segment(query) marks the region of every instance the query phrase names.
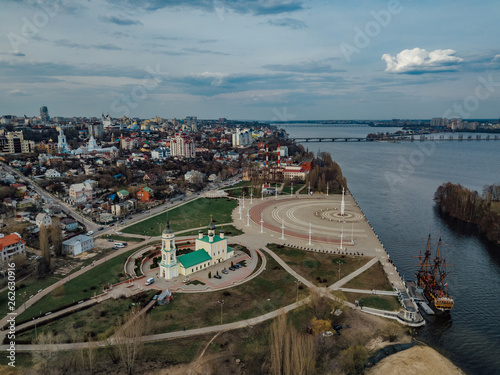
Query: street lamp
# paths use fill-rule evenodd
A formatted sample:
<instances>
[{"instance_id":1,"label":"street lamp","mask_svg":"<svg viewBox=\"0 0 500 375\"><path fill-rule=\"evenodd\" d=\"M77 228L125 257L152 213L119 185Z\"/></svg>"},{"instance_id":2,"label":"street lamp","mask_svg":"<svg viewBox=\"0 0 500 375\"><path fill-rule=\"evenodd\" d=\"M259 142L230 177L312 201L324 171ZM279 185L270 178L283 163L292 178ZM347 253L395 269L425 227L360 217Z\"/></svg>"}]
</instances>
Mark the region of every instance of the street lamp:
<instances>
[{"instance_id":1,"label":"street lamp","mask_svg":"<svg viewBox=\"0 0 500 375\"><path fill-rule=\"evenodd\" d=\"M224 300L219 300L218 303L220 304L221 310L221 326L223 323L223 308Z\"/></svg>"},{"instance_id":2,"label":"street lamp","mask_svg":"<svg viewBox=\"0 0 500 375\"><path fill-rule=\"evenodd\" d=\"M339 270L338 268L339 275L339 279L340 281L341 271L341 267L340 269L341 262L342 261L338 260L335 262L338 264Z\"/></svg>"}]
</instances>

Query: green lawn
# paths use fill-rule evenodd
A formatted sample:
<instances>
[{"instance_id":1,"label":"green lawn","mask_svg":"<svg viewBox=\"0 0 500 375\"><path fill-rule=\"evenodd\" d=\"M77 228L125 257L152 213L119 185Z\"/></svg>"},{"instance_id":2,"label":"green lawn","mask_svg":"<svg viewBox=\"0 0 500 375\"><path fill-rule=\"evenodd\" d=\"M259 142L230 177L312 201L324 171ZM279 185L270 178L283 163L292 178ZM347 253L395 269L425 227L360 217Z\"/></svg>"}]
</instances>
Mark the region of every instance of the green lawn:
<instances>
[{"instance_id":1,"label":"green lawn","mask_svg":"<svg viewBox=\"0 0 500 375\"><path fill-rule=\"evenodd\" d=\"M40 289L44 289L49 286L58 281L60 279L52 276L46 276L46 277L39 279L35 277L31 277L24 281L15 284L17 288L15 304L16 308L19 308L24 302L28 300L31 295L36 295ZM3 317L8 313L8 290L4 290L4 291L0 293L0 316ZM22 288L21 285L25 285Z\"/></svg>"},{"instance_id":2,"label":"green lawn","mask_svg":"<svg viewBox=\"0 0 500 375\"><path fill-rule=\"evenodd\" d=\"M388 291L392 291L393 289L389 280L380 262L376 262L373 266L345 284L341 286L345 288L362 289L371 289Z\"/></svg>"},{"instance_id":3,"label":"green lawn","mask_svg":"<svg viewBox=\"0 0 500 375\"><path fill-rule=\"evenodd\" d=\"M138 295L129 299L121 298L114 300L108 300L89 308L61 318L47 324L37 327L36 332L35 329L21 333L16 336L16 342L19 344L30 344L35 338L37 334L52 332L57 337L59 342L80 342L87 341L89 335L96 341L104 340L109 337L114 333L117 326L128 311L134 306L145 306L156 292L150 291L142 296Z\"/></svg>"},{"instance_id":4,"label":"green lawn","mask_svg":"<svg viewBox=\"0 0 500 375\"><path fill-rule=\"evenodd\" d=\"M170 332L185 329L191 329L220 324L221 314L219 301L224 300L223 309L223 323L227 323L247 319L267 313L294 302L296 298L296 287L295 278L286 272L277 262L270 258L265 271L252 280L242 285L222 291L215 291L211 293L174 293L174 299L170 304L157 307L150 312L152 325L153 333ZM307 293L307 289L301 289L299 293L299 298L303 298Z\"/></svg>"},{"instance_id":5,"label":"green lawn","mask_svg":"<svg viewBox=\"0 0 500 375\"><path fill-rule=\"evenodd\" d=\"M245 233L232 225L228 225L223 227L225 234L226 237L237 236L242 234ZM199 232L199 229L195 229L197 230L193 230L185 232L176 233L177 236L188 236L195 235L197 236ZM205 234L206 230L205 226L204 225L202 228ZM218 231L220 229L217 229L217 233Z\"/></svg>"},{"instance_id":6,"label":"green lawn","mask_svg":"<svg viewBox=\"0 0 500 375\"><path fill-rule=\"evenodd\" d=\"M234 188L250 187L251 185L251 181L241 181L236 184L224 189L225 190L231 189Z\"/></svg>"},{"instance_id":7,"label":"green lawn","mask_svg":"<svg viewBox=\"0 0 500 375\"><path fill-rule=\"evenodd\" d=\"M281 195L291 195L291 186L284 186L282 190ZM305 184L294 184L293 187L293 193L295 193Z\"/></svg>"},{"instance_id":8,"label":"green lawn","mask_svg":"<svg viewBox=\"0 0 500 375\"><path fill-rule=\"evenodd\" d=\"M289 265L294 270L319 286L329 285L353 272L368 262L370 258L358 256L341 255L311 252L274 244L268 244L267 247L273 251Z\"/></svg>"},{"instance_id":9,"label":"green lawn","mask_svg":"<svg viewBox=\"0 0 500 375\"><path fill-rule=\"evenodd\" d=\"M237 201L232 199L220 198L213 199L205 198L200 198L168 211L168 214L171 228L175 232L191 228L199 228L201 224L204 230L210 222L210 216L211 214L214 224L232 222L231 213L237 205ZM122 232L133 234L140 234L150 236L159 236L165 227L167 219L167 213L165 212L133 225L122 229Z\"/></svg>"},{"instance_id":10,"label":"green lawn","mask_svg":"<svg viewBox=\"0 0 500 375\"><path fill-rule=\"evenodd\" d=\"M114 241L131 242L141 242L145 240L142 238L134 237L130 237L121 235L113 234L107 234L102 236L99 238L108 239L113 239Z\"/></svg>"},{"instance_id":11,"label":"green lawn","mask_svg":"<svg viewBox=\"0 0 500 375\"><path fill-rule=\"evenodd\" d=\"M103 292L103 287L113 284L125 279L123 267L127 257L139 248L135 248L119 256L113 258L100 265L96 266L83 274L69 281L61 287L58 288L42 298L24 312L20 314L18 321L27 320L53 310L60 307Z\"/></svg>"},{"instance_id":12,"label":"green lawn","mask_svg":"<svg viewBox=\"0 0 500 375\"><path fill-rule=\"evenodd\" d=\"M358 301L360 305L377 309L389 311L397 311L402 308L396 296L388 296L367 294L353 293L348 293L344 293L346 297L349 302L354 303Z\"/></svg>"}]
</instances>

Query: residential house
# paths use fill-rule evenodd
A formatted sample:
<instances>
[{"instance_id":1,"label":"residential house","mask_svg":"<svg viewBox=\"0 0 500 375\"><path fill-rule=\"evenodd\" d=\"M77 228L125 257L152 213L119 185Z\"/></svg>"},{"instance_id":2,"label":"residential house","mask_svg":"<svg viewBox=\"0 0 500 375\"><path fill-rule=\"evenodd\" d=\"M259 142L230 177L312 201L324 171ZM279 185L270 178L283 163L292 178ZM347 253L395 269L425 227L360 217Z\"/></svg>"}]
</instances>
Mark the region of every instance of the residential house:
<instances>
[{"instance_id":1,"label":"residential house","mask_svg":"<svg viewBox=\"0 0 500 375\"><path fill-rule=\"evenodd\" d=\"M170 157L170 148L166 147L158 147L151 152L151 158L155 160L164 160Z\"/></svg>"},{"instance_id":2,"label":"residential house","mask_svg":"<svg viewBox=\"0 0 500 375\"><path fill-rule=\"evenodd\" d=\"M78 228L78 224L77 221L72 218L63 218L61 221L61 226L63 230L68 231L76 230Z\"/></svg>"},{"instance_id":3,"label":"residential house","mask_svg":"<svg viewBox=\"0 0 500 375\"><path fill-rule=\"evenodd\" d=\"M122 200L127 199L130 195L129 191L125 190L121 190L117 192L117 194L121 201Z\"/></svg>"},{"instance_id":4,"label":"residential house","mask_svg":"<svg viewBox=\"0 0 500 375\"><path fill-rule=\"evenodd\" d=\"M143 181L151 184L155 184L158 180L158 176L154 173L150 172L152 173L146 173L143 178Z\"/></svg>"},{"instance_id":5,"label":"residential house","mask_svg":"<svg viewBox=\"0 0 500 375\"><path fill-rule=\"evenodd\" d=\"M187 172L186 172L184 176L185 181L190 183L194 183L194 184L203 182L203 180L205 176L206 175L198 171L192 170Z\"/></svg>"},{"instance_id":6,"label":"residential house","mask_svg":"<svg viewBox=\"0 0 500 375\"><path fill-rule=\"evenodd\" d=\"M138 201L142 202L146 202L146 203L151 201L154 192L152 188L147 187L143 187L137 192L136 196Z\"/></svg>"},{"instance_id":7,"label":"residential house","mask_svg":"<svg viewBox=\"0 0 500 375\"><path fill-rule=\"evenodd\" d=\"M61 173L54 169L48 169L45 173L45 178L53 179L54 178L59 178L61 177Z\"/></svg>"},{"instance_id":8,"label":"residential house","mask_svg":"<svg viewBox=\"0 0 500 375\"><path fill-rule=\"evenodd\" d=\"M69 196L72 201L77 203L90 201L94 198L93 195L93 188L91 184L87 183L80 183L78 184L72 184L70 187L69 192Z\"/></svg>"},{"instance_id":9,"label":"residential house","mask_svg":"<svg viewBox=\"0 0 500 375\"><path fill-rule=\"evenodd\" d=\"M40 227L43 225L46 227L48 227L52 225L52 223L51 216L46 213L39 213L35 218L35 222L38 227Z\"/></svg>"},{"instance_id":10,"label":"residential house","mask_svg":"<svg viewBox=\"0 0 500 375\"><path fill-rule=\"evenodd\" d=\"M84 235L79 235L74 237L63 242L62 250L63 254L67 254L73 256L75 256L94 248L93 237Z\"/></svg>"},{"instance_id":11,"label":"residential house","mask_svg":"<svg viewBox=\"0 0 500 375\"><path fill-rule=\"evenodd\" d=\"M13 257L17 255L25 255L25 241L23 241L21 237L18 233L15 232L10 235L4 236L0 238L0 259L2 263L4 263L9 260Z\"/></svg>"},{"instance_id":12,"label":"residential house","mask_svg":"<svg viewBox=\"0 0 500 375\"><path fill-rule=\"evenodd\" d=\"M137 206L137 200L135 199L129 199L129 200L115 204L111 205L111 210L112 214L118 217L122 217L127 215L128 213L133 212L136 210Z\"/></svg>"}]
</instances>

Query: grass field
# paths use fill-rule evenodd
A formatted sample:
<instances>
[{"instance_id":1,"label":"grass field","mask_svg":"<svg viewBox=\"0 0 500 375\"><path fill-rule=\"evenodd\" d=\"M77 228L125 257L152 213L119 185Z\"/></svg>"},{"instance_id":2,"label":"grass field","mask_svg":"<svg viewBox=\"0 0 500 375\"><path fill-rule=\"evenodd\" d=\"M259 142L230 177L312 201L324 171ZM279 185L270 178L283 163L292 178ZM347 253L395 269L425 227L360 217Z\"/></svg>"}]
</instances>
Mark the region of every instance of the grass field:
<instances>
[{"instance_id":1,"label":"grass field","mask_svg":"<svg viewBox=\"0 0 500 375\"><path fill-rule=\"evenodd\" d=\"M225 236L227 237L236 236L243 234L244 232L238 229L232 225L228 225L223 227L225 232ZM187 236L196 235L197 237L199 229L195 229L197 230L193 230L186 232L179 233L175 234L178 236ZM206 231L206 226L201 227L204 231L204 234ZM219 227L218 226L216 231L218 234L219 228Z\"/></svg>"},{"instance_id":2,"label":"grass field","mask_svg":"<svg viewBox=\"0 0 500 375\"><path fill-rule=\"evenodd\" d=\"M367 257L330 254L311 252L274 244L268 244L267 247L273 251L293 269L300 274L312 282L319 286L330 285L342 278L348 275L368 262L371 259Z\"/></svg>"},{"instance_id":3,"label":"grass field","mask_svg":"<svg viewBox=\"0 0 500 375\"><path fill-rule=\"evenodd\" d=\"M107 239L113 239L114 241L133 242L141 242L145 240L143 238L135 237L130 237L121 235L113 234L107 234L100 237L98 238Z\"/></svg>"},{"instance_id":4,"label":"grass field","mask_svg":"<svg viewBox=\"0 0 500 375\"><path fill-rule=\"evenodd\" d=\"M282 190L281 195L291 195L291 186L284 186ZM293 194L297 192L304 184L294 184L293 187Z\"/></svg>"},{"instance_id":5,"label":"grass field","mask_svg":"<svg viewBox=\"0 0 500 375\"><path fill-rule=\"evenodd\" d=\"M15 307L17 308L21 307L23 303L27 301L31 295L36 295L40 289L44 289L47 287L60 280L61 279L51 276L46 276L46 277L39 279L35 277L31 277L24 281L15 284L19 288L16 292ZM4 291L0 293L0 317L4 317L8 312L8 290L4 290ZM24 285L23 288L19 286Z\"/></svg>"},{"instance_id":6,"label":"grass field","mask_svg":"<svg viewBox=\"0 0 500 375\"><path fill-rule=\"evenodd\" d=\"M24 332L16 336L16 342L20 344L30 344L38 334L52 332L57 338L58 342L82 342L87 340L89 335L95 341L101 341L111 336L126 314L133 306L144 306L156 292L150 291L144 294L142 298L137 297L129 299L124 299L108 300L84 310L75 313L58 319L45 325L40 326L35 329Z\"/></svg>"},{"instance_id":7,"label":"grass field","mask_svg":"<svg viewBox=\"0 0 500 375\"><path fill-rule=\"evenodd\" d=\"M232 222L231 212L237 205L237 201L232 199L220 198L212 199L204 198L200 198L168 211L170 226L174 232L191 228L198 228L201 224L204 229L210 222L210 214L215 224ZM149 236L159 236L165 227L167 219L167 213L165 212L133 225L122 229L122 232L133 234L139 234Z\"/></svg>"},{"instance_id":8,"label":"grass field","mask_svg":"<svg viewBox=\"0 0 500 375\"><path fill-rule=\"evenodd\" d=\"M224 189L222 190L229 190L227 189L237 188L250 187L251 185L251 181L241 181L236 184L231 186Z\"/></svg>"},{"instance_id":9,"label":"grass field","mask_svg":"<svg viewBox=\"0 0 500 375\"><path fill-rule=\"evenodd\" d=\"M56 289L38 301L32 306L25 311L21 313L18 319L20 321L32 318L66 305L94 295L102 293L103 287L108 285L113 284L125 279L123 267L127 257L139 248L135 248L119 256L113 258L100 265L96 266L83 274L69 281L62 286Z\"/></svg>"},{"instance_id":10,"label":"grass field","mask_svg":"<svg viewBox=\"0 0 500 375\"><path fill-rule=\"evenodd\" d=\"M401 309L401 305L398 300L396 296L388 296L367 294L353 293L347 293L346 291L345 295L348 301L348 302L355 303L356 300L364 307L369 307L389 311L397 311Z\"/></svg>"},{"instance_id":11,"label":"grass field","mask_svg":"<svg viewBox=\"0 0 500 375\"><path fill-rule=\"evenodd\" d=\"M254 279L242 285L222 291L217 291L210 293L176 293L173 300L170 304L156 307L150 312L153 333L169 332L186 329L191 329L220 324L221 320L221 306L218 301L225 301L222 307L223 323L227 323L247 319L267 313L294 302L296 298L296 289L295 278L289 274L271 258L267 264L266 270ZM303 298L307 293L306 289L299 290L299 298Z\"/></svg>"},{"instance_id":12,"label":"grass field","mask_svg":"<svg viewBox=\"0 0 500 375\"><path fill-rule=\"evenodd\" d=\"M345 288L364 289L371 289L388 291L392 291L393 289L382 266L380 262L376 262L373 266L345 284L341 286Z\"/></svg>"}]
</instances>

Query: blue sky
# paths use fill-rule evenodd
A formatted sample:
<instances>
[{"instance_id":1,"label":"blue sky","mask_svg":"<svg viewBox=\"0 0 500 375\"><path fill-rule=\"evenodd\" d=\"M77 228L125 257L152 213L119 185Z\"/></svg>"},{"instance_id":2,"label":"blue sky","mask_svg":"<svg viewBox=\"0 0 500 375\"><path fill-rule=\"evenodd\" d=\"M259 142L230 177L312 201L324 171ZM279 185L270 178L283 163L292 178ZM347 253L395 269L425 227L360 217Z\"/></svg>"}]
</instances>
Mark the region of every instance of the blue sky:
<instances>
[{"instance_id":1,"label":"blue sky","mask_svg":"<svg viewBox=\"0 0 500 375\"><path fill-rule=\"evenodd\" d=\"M498 1L430 0L353 1L327 0L202 0L182 1L160 0L3 0L0 27L0 114L37 115L40 105L47 105L51 116L98 116L103 112L114 116L182 118L194 114L201 118L219 118L269 120L429 118L434 117L498 118L500 93L500 30L498 23L500 8Z\"/></svg>"}]
</instances>

